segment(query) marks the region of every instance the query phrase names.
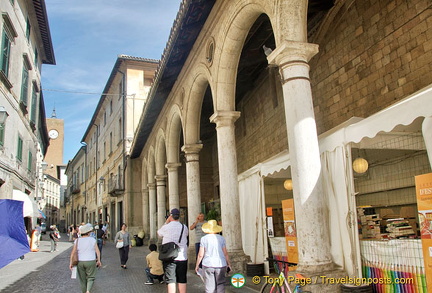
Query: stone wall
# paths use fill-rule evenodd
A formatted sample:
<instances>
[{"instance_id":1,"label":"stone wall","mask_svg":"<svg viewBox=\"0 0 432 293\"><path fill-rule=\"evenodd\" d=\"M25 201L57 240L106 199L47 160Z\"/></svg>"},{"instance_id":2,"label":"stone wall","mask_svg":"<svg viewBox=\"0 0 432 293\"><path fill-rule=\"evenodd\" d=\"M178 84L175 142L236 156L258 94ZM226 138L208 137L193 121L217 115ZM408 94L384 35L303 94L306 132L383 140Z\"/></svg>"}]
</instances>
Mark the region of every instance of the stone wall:
<instances>
[{"instance_id":1,"label":"stone wall","mask_svg":"<svg viewBox=\"0 0 432 293\"><path fill-rule=\"evenodd\" d=\"M239 174L259 163L275 155L288 148L287 134L284 107L281 84L277 78L277 76L266 73L262 75L262 82L259 84L239 103L237 111L241 111L241 116L236 122L236 143L237 149L238 171Z\"/></svg>"},{"instance_id":2,"label":"stone wall","mask_svg":"<svg viewBox=\"0 0 432 293\"><path fill-rule=\"evenodd\" d=\"M315 111L319 134L334 127L354 116L361 117L367 117L432 83L432 13L430 1L420 0L412 1L346 1L352 5L346 4L334 18L333 22L329 24L328 32L319 41L320 51L311 61L311 77Z\"/></svg>"}]
</instances>

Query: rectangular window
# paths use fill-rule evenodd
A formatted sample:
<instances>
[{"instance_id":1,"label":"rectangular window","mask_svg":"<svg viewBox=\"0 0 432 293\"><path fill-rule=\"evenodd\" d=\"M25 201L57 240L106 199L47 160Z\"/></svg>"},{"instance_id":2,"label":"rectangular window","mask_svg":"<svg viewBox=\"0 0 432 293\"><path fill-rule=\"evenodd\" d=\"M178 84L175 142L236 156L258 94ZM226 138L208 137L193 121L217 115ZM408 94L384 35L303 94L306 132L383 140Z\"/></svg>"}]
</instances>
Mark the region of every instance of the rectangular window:
<instances>
[{"instance_id":1,"label":"rectangular window","mask_svg":"<svg viewBox=\"0 0 432 293\"><path fill-rule=\"evenodd\" d=\"M112 145L113 137L112 132L110 132L110 136L109 147L109 152L112 153Z\"/></svg>"},{"instance_id":2,"label":"rectangular window","mask_svg":"<svg viewBox=\"0 0 432 293\"><path fill-rule=\"evenodd\" d=\"M113 113L113 100L111 100L110 103L110 115L114 114Z\"/></svg>"},{"instance_id":3,"label":"rectangular window","mask_svg":"<svg viewBox=\"0 0 432 293\"><path fill-rule=\"evenodd\" d=\"M23 65L22 77L21 94L21 101L25 107L26 105L27 107L28 97L28 91L29 75L29 71L27 67L26 62L24 62Z\"/></svg>"},{"instance_id":4,"label":"rectangular window","mask_svg":"<svg viewBox=\"0 0 432 293\"><path fill-rule=\"evenodd\" d=\"M31 26L29 18L27 16L26 25L26 36L28 42L30 39Z\"/></svg>"},{"instance_id":5,"label":"rectangular window","mask_svg":"<svg viewBox=\"0 0 432 293\"><path fill-rule=\"evenodd\" d=\"M23 141L21 137L19 135L18 138L18 143L17 150L17 154L16 158L20 161L22 161L23 147Z\"/></svg>"},{"instance_id":6,"label":"rectangular window","mask_svg":"<svg viewBox=\"0 0 432 293\"><path fill-rule=\"evenodd\" d=\"M36 123L36 116L37 106L36 108L37 102L37 96L38 90L35 84L33 84L32 94L31 105L31 112L30 119L35 125Z\"/></svg>"},{"instance_id":7,"label":"rectangular window","mask_svg":"<svg viewBox=\"0 0 432 293\"><path fill-rule=\"evenodd\" d=\"M1 58L0 63L1 67L0 68L3 72L6 77L8 77L9 64L10 56L11 40L8 34L5 29L3 29L2 36Z\"/></svg>"},{"instance_id":8,"label":"rectangular window","mask_svg":"<svg viewBox=\"0 0 432 293\"><path fill-rule=\"evenodd\" d=\"M28 171L32 171L32 154L29 150L28 157L28 165L27 167Z\"/></svg>"},{"instance_id":9,"label":"rectangular window","mask_svg":"<svg viewBox=\"0 0 432 293\"><path fill-rule=\"evenodd\" d=\"M39 62L38 58L39 58L37 49L35 49L34 54L34 59L35 67L37 68L39 67L38 62Z\"/></svg>"},{"instance_id":10,"label":"rectangular window","mask_svg":"<svg viewBox=\"0 0 432 293\"><path fill-rule=\"evenodd\" d=\"M122 140L122 120L120 117L119 122L119 142L123 141Z\"/></svg>"},{"instance_id":11,"label":"rectangular window","mask_svg":"<svg viewBox=\"0 0 432 293\"><path fill-rule=\"evenodd\" d=\"M119 84L119 99L118 97L119 101L121 97L122 97L123 93L123 82L122 80Z\"/></svg>"},{"instance_id":12,"label":"rectangular window","mask_svg":"<svg viewBox=\"0 0 432 293\"><path fill-rule=\"evenodd\" d=\"M3 146L4 144L4 140L5 128L5 124L0 124L0 146Z\"/></svg>"}]
</instances>

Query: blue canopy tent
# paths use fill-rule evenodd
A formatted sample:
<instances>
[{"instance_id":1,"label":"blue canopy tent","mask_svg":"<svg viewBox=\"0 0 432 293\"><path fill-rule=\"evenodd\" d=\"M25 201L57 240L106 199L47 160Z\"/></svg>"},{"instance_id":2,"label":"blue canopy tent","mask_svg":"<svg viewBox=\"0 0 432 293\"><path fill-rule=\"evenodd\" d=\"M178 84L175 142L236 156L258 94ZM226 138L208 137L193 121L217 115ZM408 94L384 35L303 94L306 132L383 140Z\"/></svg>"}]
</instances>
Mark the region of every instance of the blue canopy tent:
<instances>
[{"instance_id":1,"label":"blue canopy tent","mask_svg":"<svg viewBox=\"0 0 432 293\"><path fill-rule=\"evenodd\" d=\"M0 225L0 269L30 251L30 248L26 234L23 213L23 202L21 201L6 199L0 199L0 222L3 225Z\"/></svg>"}]
</instances>

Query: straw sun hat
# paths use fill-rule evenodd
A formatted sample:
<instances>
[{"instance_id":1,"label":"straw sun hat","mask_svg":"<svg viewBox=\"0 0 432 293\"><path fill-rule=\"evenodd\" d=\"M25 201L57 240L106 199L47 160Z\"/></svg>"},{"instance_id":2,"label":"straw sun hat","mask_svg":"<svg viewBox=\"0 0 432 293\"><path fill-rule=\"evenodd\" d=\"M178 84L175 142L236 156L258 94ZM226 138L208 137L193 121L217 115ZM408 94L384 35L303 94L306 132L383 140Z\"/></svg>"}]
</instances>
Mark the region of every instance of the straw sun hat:
<instances>
[{"instance_id":1,"label":"straw sun hat","mask_svg":"<svg viewBox=\"0 0 432 293\"><path fill-rule=\"evenodd\" d=\"M88 224L81 226L79 229L80 234L86 234L92 231L93 230L93 226L89 223Z\"/></svg>"},{"instance_id":2,"label":"straw sun hat","mask_svg":"<svg viewBox=\"0 0 432 293\"><path fill-rule=\"evenodd\" d=\"M213 234L220 233L222 230L222 226L219 226L216 221L217 220L209 220L208 222L203 224L202 227L203 232L207 233L208 234Z\"/></svg>"}]
</instances>

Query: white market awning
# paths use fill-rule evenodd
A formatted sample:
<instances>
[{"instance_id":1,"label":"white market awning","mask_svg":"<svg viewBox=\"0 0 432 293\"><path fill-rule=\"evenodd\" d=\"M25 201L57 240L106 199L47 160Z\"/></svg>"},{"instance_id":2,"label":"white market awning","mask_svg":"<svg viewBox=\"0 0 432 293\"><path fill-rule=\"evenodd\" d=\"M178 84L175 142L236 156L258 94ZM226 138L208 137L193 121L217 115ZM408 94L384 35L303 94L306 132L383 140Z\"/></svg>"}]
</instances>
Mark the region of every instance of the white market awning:
<instances>
[{"instance_id":1,"label":"white market awning","mask_svg":"<svg viewBox=\"0 0 432 293\"><path fill-rule=\"evenodd\" d=\"M38 207L35 201L25 193L19 190L14 189L13 192L13 200L23 201L24 202L23 207L23 217L38 217L39 215Z\"/></svg>"}]
</instances>

